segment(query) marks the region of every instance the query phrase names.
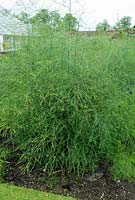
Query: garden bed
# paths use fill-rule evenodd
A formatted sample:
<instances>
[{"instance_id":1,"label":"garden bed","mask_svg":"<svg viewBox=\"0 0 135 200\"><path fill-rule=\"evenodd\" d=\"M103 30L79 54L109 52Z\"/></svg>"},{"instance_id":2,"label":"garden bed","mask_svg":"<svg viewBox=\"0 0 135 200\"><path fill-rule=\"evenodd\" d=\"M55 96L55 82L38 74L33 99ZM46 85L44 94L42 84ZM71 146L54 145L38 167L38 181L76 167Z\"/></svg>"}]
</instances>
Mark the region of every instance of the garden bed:
<instances>
[{"instance_id":1,"label":"garden bed","mask_svg":"<svg viewBox=\"0 0 135 200\"><path fill-rule=\"evenodd\" d=\"M6 178L6 182L19 186L23 186L27 188L31 188L43 191L66 196L70 196L81 200L135 200L135 182L119 181L115 181L109 176L108 172L104 172L104 176L99 179L95 181L86 181L84 177L78 177L73 174L64 175L63 176L61 172L57 172L57 173L50 177L46 174L44 172L38 171L33 171L33 173L24 175L20 174L19 169L18 170L14 164L16 163L13 163L8 166Z\"/></svg>"}]
</instances>

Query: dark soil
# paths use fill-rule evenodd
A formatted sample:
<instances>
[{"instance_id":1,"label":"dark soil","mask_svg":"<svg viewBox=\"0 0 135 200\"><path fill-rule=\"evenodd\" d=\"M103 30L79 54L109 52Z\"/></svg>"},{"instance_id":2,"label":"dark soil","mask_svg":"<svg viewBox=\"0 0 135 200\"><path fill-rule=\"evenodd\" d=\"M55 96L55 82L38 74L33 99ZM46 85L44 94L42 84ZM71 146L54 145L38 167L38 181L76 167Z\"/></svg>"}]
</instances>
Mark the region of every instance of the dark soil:
<instances>
[{"instance_id":1,"label":"dark soil","mask_svg":"<svg viewBox=\"0 0 135 200\"><path fill-rule=\"evenodd\" d=\"M51 177L40 171L34 171L30 174L20 174L19 168L12 163L10 163L7 167L6 177L5 178L6 182L14 184L18 186L23 186L27 188L31 188L43 191L45 191L57 194L62 194L66 196L69 196L74 197L81 200L135 200L135 182L119 181L113 181L111 177L110 177L106 171L106 174L105 172L103 177L93 182L87 180L83 177L79 178L72 174L68 175L62 175L62 171L55 172L53 176Z\"/></svg>"}]
</instances>

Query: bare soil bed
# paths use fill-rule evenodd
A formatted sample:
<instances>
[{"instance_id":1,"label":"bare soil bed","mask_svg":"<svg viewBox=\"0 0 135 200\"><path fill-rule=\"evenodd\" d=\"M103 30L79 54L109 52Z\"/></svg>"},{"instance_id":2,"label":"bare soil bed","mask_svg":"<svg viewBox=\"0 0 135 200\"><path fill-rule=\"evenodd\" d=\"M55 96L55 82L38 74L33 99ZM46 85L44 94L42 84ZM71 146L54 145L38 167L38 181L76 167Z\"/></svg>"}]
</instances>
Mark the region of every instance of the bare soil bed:
<instances>
[{"instance_id":1,"label":"bare soil bed","mask_svg":"<svg viewBox=\"0 0 135 200\"><path fill-rule=\"evenodd\" d=\"M135 182L119 181L114 181L106 171L103 176L99 179L95 181L91 181L87 180L83 177L78 178L78 177L72 174L64 175L63 176L61 172L57 172L51 177L50 177L43 172L38 171L34 171L33 173L25 175L20 173L19 169L13 164L15 163L10 163L7 167L6 175L5 180L6 182L19 186L23 186L27 188L31 188L43 191L45 191L57 194L62 194L66 196L69 196L77 198L75 199L86 200L135 200Z\"/></svg>"}]
</instances>

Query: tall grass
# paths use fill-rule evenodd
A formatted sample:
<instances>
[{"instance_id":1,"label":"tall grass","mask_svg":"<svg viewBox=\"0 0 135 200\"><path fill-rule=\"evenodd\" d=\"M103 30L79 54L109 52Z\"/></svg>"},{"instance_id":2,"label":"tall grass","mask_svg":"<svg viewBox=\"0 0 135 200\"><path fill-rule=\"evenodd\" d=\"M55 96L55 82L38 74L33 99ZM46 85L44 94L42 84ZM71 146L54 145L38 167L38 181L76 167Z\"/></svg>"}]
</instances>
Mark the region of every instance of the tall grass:
<instances>
[{"instance_id":1,"label":"tall grass","mask_svg":"<svg viewBox=\"0 0 135 200\"><path fill-rule=\"evenodd\" d=\"M81 36L78 34L73 35L48 31L37 36L29 37L27 43L22 44L22 49L8 56L7 60L0 63L0 93L1 97L0 102L0 123L1 137L4 137L12 145L12 152L16 152L13 157L17 158L22 170L30 171L37 167L50 173L58 169L70 172L74 171L75 173L82 174L91 170L95 170L101 162L108 163L112 163L111 167L111 172L115 178L131 179L135 177L134 169L135 159L135 108L134 104L135 100L134 86L135 82L134 67L135 61L133 39L125 39L114 41L110 41L105 37L96 36L92 37ZM130 173L127 168L130 164ZM123 155L123 163L120 155ZM126 160L129 165L125 166Z\"/></svg>"}]
</instances>

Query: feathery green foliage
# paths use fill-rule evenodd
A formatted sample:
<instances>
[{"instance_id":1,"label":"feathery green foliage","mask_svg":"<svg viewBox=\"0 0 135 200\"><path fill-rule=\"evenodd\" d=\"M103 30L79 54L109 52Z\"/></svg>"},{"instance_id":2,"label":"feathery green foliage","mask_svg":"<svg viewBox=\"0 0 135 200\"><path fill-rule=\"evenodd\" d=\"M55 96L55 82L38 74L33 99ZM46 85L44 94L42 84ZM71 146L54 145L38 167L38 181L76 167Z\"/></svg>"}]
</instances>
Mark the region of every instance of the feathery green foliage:
<instances>
[{"instance_id":1,"label":"feathery green foliage","mask_svg":"<svg viewBox=\"0 0 135 200\"><path fill-rule=\"evenodd\" d=\"M0 125L1 137L5 136L10 139L10 143L12 143L12 152L18 152L16 156L23 170L29 171L35 168L41 169L51 173L55 170L59 169L70 172L73 171L76 173L81 174L96 168L100 162L111 163L115 167L117 155L132 155L135 151L135 93L134 89L135 81L135 73L134 69L135 59L135 51L133 43L134 38L130 39L123 39L115 41L109 41L106 37L100 36L89 37L64 33L49 31L45 31L37 36L29 37L27 43L24 43L22 49L10 55L6 61L0 63L0 93L1 97L0 102ZM130 177L125 174L126 172L121 174L121 178L132 178L135 174L129 173ZM121 161L117 162L121 165Z\"/></svg>"}]
</instances>

